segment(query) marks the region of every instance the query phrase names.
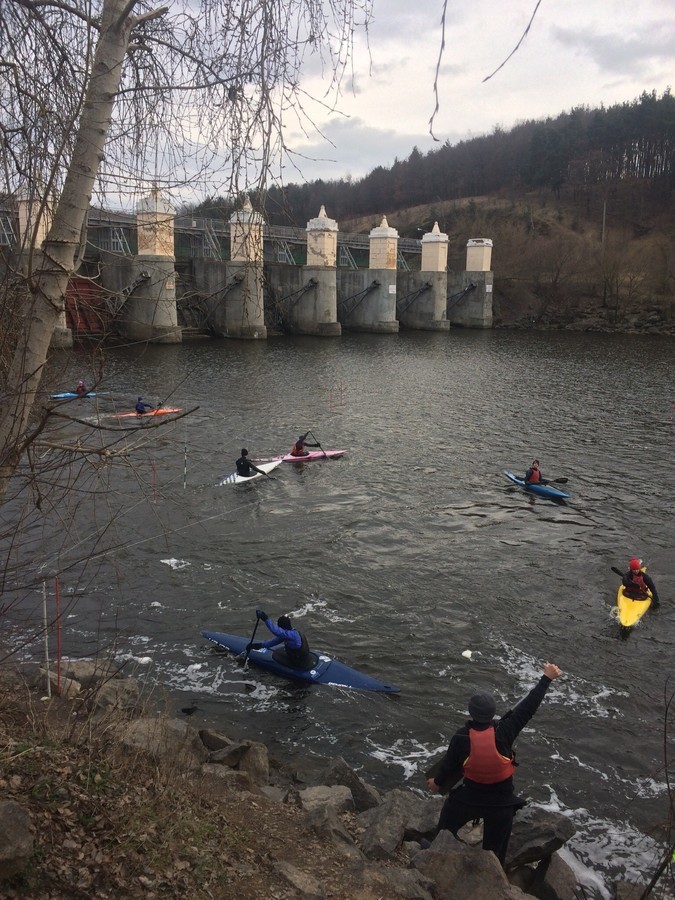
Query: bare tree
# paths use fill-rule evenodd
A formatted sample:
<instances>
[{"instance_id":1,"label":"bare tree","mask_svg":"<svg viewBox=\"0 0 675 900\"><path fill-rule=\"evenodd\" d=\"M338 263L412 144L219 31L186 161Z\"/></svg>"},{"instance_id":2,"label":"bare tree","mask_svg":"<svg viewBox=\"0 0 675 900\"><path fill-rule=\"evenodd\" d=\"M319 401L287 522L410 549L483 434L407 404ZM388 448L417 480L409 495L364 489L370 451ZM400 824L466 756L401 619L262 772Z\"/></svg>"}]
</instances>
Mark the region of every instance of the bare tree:
<instances>
[{"instance_id":1,"label":"bare tree","mask_svg":"<svg viewBox=\"0 0 675 900\"><path fill-rule=\"evenodd\" d=\"M29 425L53 335L62 317L67 284L80 259L87 212L93 197L120 197L153 184L165 190L190 183L232 195L265 183L284 150L283 127L288 115L306 118L307 100L298 83L303 66L320 66L325 73L330 96L337 96L351 57L355 28L368 25L371 0L203 0L177 0L156 9L141 0L16 0L2 3L0 22L0 114L2 174L5 195L27 194L34 210L19 260L4 280L0 297L0 319L5 334L14 333L14 343L5 346L0 423L0 499L5 495L14 471L37 431ZM221 184L213 184L216 165Z\"/></svg>"}]
</instances>

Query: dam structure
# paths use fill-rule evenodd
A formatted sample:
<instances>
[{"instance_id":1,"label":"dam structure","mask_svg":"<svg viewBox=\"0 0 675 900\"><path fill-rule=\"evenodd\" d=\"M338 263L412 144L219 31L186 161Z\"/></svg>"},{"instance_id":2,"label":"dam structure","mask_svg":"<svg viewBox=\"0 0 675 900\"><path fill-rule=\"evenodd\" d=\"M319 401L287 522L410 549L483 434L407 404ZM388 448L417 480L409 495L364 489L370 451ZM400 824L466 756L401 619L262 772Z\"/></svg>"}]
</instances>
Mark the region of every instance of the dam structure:
<instances>
[{"instance_id":1,"label":"dam structure","mask_svg":"<svg viewBox=\"0 0 675 900\"><path fill-rule=\"evenodd\" d=\"M492 240L472 237L466 243L466 259L448 265L448 238L436 224L419 239L402 238L385 216L365 234L344 233L322 206L304 229L269 225L248 199L225 220L178 215L156 189L138 201L134 214L92 208L89 213L83 261L76 275L71 276L57 340L64 347L79 335L116 332L122 339L172 344L197 334L245 340L263 340L274 334L298 334L337 338L345 331L396 334L400 329L446 331L453 327L492 328L493 273L491 269ZM30 219L25 205L5 201L0 207L0 259L5 266L17 264Z\"/></svg>"}]
</instances>

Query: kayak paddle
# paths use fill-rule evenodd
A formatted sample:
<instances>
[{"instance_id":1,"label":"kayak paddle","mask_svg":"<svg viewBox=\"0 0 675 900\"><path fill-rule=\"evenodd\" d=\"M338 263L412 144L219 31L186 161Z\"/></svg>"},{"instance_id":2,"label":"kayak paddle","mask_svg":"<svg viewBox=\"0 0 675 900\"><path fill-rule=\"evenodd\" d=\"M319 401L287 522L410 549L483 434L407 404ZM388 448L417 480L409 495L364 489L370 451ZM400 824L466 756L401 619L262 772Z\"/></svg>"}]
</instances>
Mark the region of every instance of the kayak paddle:
<instances>
[{"instance_id":1,"label":"kayak paddle","mask_svg":"<svg viewBox=\"0 0 675 900\"><path fill-rule=\"evenodd\" d=\"M314 439L317 443L317 445L322 452L324 456L324 458L328 458L327 454L312 431L308 432L314 437Z\"/></svg>"},{"instance_id":2,"label":"kayak paddle","mask_svg":"<svg viewBox=\"0 0 675 900\"><path fill-rule=\"evenodd\" d=\"M245 657L243 670L246 672L248 669L248 659L250 652L250 647L254 640L255 636L260 620L257 616L256 619L256 623L250 640L245 652Z\"/></svg>"},{"instance_id":3,"label":"kayak paddle","mask_svg":"<svg viewBox=\"0 0 675 900\"><path fill-rule=\"evenodd\" d=\"M610 567L612 571L618 575L623 578L624 574L623 572L616 567L612 566Z\"/></svg>"}]
</instances>

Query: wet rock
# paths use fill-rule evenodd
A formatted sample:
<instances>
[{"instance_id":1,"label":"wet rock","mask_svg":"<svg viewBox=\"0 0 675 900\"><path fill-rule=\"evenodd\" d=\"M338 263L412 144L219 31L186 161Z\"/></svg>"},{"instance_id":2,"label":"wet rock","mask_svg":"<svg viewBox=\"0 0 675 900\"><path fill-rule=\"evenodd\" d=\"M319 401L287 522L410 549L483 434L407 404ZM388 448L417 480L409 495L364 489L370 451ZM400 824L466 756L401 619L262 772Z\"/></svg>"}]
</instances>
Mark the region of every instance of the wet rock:
<instances>
[{"instance_id":1,"label":"wet rock","mask_svg":"<svg viewBox=\"0 0 675 900\"><path fill-rule=\"evenodd\" d=\"M32 857L34 846L30 814L18 803L12 800L0 801L0 880L8 879L21 872L26 868Z\"/></svg>"}]
</instances>

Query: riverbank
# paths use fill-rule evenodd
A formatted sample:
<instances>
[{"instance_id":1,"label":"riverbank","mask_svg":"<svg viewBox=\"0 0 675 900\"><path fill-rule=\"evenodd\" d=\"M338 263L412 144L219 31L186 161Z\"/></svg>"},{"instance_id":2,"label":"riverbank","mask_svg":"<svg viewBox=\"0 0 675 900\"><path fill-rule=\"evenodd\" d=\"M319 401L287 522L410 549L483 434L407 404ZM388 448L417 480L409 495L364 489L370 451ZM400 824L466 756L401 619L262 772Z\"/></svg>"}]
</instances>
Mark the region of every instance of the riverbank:
<instances>
[{"instance_id":1,"label":"riverbank","mask_svg":"<svg viewBox=\"0 0 675 900\"><path fill-rule=\"evenodd\" d=\"M183 710L183 721L157 711L159 694L144 696L140 687L109 661L65 663L59 682L60 694L44 695L44 676L37 666L0 668L0 728L2 768L0 814L0 877L5 898L54 898L168 897L309 900L322 898L372 900L383 897L427 900L533 896L569 900L603 896L557 853L575 830L566 817L531 808L517 818L507 858L508 879L492 854L479 850L480 832L467 827L462 844L444 832L424 851L426 836L433 838L440 804L398 790L381 795L338 758L324 764L271 760L264 745L189 726L190 707ZM615 896L631 900L643 889L621 884Z\"/></svg>"}]
</instances>

